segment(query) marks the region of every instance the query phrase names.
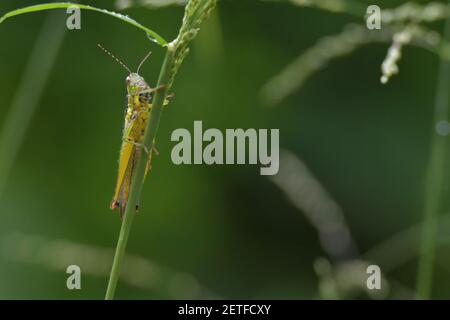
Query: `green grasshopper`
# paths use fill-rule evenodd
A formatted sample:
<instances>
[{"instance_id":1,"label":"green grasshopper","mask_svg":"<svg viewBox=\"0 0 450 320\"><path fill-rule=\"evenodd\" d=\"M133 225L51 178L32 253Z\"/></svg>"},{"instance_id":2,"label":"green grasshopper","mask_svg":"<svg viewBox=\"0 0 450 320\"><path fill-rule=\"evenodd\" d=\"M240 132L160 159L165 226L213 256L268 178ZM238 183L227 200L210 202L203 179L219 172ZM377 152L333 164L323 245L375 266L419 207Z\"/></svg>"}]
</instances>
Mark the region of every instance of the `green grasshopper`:
<instances>
[{"instance_id":1,"label":"green grasshopper","mask_svg":"<svg viewBox=\"0 0 450 320\"><path fill-rule=\"evenodd\" d=\"M144 143L144 135L150 115L152 94L164 86L153 88L149 86L143 77L139 75L140 68L150 55L151 51L143 58L138 67L136 72L132 72L124 63L107 50L100 45L97 45L130 73L125 80L127 88L127 107L125 116L119 160L119 164L117 181L113 198L110 204L110 209L115 210L119 208L120 214L122 216L126 207L129 195L132 178L133 170L143 149L148 155L147 164L145 174L146 175L151 166L151 159L153 150L157 153L156 149L149 150L147 148ZM136 203L136 211L138 208L138 203ZM164 102L165 106L168 102Z\"/></svg>"}]
</instances>

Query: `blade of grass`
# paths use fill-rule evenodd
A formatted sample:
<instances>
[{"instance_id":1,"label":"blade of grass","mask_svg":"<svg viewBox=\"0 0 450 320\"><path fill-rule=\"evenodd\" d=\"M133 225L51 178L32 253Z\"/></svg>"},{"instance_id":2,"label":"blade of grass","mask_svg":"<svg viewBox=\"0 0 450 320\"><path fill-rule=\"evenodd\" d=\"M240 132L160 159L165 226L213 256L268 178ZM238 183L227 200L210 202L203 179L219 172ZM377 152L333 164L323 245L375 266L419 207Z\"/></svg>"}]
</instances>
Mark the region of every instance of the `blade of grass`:
<instances>
[{"instance_id":1,"label":"blade of grass","mask_svg":"<svg viewBox=\"0 0 450 320\"><path fill-rule=\"evenodd\" d=\"M153 9L177 5L182 5L184 6L186 4L187 0L116 0L115 3L115 7L119 10L123 10L131 8L142 7Z\"/></svg>"},{"instance_id":2,"label":"blade of grass","mask_svg":"<svg viewBox=\"0 0 450 320\"><path fill-rule=\"evenodd\" d=\"M5 187L7 179L21 145L30 122L38 105L48 79L51 70L56 58L64 37L65 29L61 22L61 15L57 13L51 13L45 21L40 33L28 60L18 87L14 94L9 113L6 116L0 136L0 198Z\"/></svg>"},{"instance_id":3,"label":"blade of grass","mask_svg":"<svg viewBox=\"0 0 450 320\"><path fill-rule=\"evenodd\" d=\"M7 19L18 15L46 10L67 8L72 7L76 7L85 10L89 10L99 12L119 19L144 31L149 38L160 45L163 46L167 45L167 41L158 34L152 30L146 27L134 20L122 14L94 7L87 5L78 4L67 2L54 2L56 3L51 3L35 5L14 10L7 13L0 18L0 23L4 22Z\"/></svg>"},{"instance_id":4,"label":"blade of grass","mask_svg":"<svg viewBox=\"0 0 450 320\"><path fill-rule=\"evenodd\" d=\"M433 129L431 139L431 150L426 175L425 195L424 206L424 221L420 246L419 264L417 278L417 297L420 299L428 299L431 297L436 244L436 232L438 225L438 213L442 196L442 188L446 156L447 140L446 134L439 133L437 125L440 123L447 123L449 114L449 95L448 91L450 82L450 61L447 59L441 59L436 93L433 124ZM450 18L447 18L444 33L444 38L447 42L450 38Z\"/></svg>"}]
</instances>

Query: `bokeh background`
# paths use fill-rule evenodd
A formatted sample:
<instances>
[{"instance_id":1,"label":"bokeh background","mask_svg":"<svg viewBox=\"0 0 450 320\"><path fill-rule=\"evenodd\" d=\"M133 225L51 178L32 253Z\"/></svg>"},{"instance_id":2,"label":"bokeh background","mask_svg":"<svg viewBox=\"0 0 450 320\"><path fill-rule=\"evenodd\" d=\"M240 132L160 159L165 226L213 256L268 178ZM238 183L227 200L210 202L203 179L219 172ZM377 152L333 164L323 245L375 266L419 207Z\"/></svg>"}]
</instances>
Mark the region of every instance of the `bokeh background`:
<instances>
[{"instance_id":1,"label":"bokeh background","mask_svg":"<svg viewBox=\"0 0 450 320\"><path fill-rule=\"evenodd\" d=\"M157 140L160 155L154 159L153 169L144 187L142 209L136 216L127 250L129 254L117 292L119 299L230 298L274 299L359 298L413 298L416 278L418 226L422 220L425 170L429 154L433 109L439 57L421 48L407 47L400 63L401 72L386 85L380 85L380 67L390 43L369 44L347 56L336 59L308 79L302 87L276 105L269 108L261 97L261 88L292 61L324 36L337 34L349 23L365 23L361 18L293 5L287 1L220 1L216 14L206 23L178 75L173 90L177 94L164 112ZM4 186L0 201L0 299L103 299L121 220L108 209L114 187L123 118L126 72L96 47L100 42L134 69L149 49L154 53L141 72L150 84L155 84L165 51L147 40L141 31L105 15L82 11L82 30L66 31L64 10L22 15L0 24L0 127L15 104L36 107L34 113L20 112L18 134L25 132L12 166L2 176ZM202 120L204 128L280 128L281 170L277 177L259 176L259 166L176 166L170 161L170 133L177 128L193 128L193 120ZM182 5L154 8L134 4L123 12L169 39L176 37L183 13ZM439 237L433 292L433 298L449 298L450 272L449 237ZM384 274L383 291L366 292L366 264L379 264ZM67 290L65 266L77 263L82 269L82 290ZM0 13L41 1L4 0L0 2ZM117 1L83 1L98 7L117 10ZM448 191L445 187L441 226L445 226ZM393 7L405 1L378 1L379 6ZM47 81L39 76L47 63L51 67ZM440 33L442 21L431 25ZM32 65L26 65L37 49Z\"/></svg>"}]
</instances>

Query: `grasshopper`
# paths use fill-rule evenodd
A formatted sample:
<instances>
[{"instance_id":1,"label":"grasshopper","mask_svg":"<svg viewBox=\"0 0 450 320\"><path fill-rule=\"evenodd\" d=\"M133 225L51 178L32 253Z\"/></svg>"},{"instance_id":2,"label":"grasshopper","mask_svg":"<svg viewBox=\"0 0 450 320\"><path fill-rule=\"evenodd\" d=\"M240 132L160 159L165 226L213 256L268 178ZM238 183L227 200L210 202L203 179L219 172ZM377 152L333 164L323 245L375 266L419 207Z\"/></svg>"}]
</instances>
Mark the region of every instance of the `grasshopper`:
<instances>
[{"instance_id":1,"label":"grasshopper","mask_svg":"<svg viewBox=\"0 0 450 320\"><path fill-rule=\"evenodd\" d=\"M98 44L99 47L129 72L125 80L127 89L127 102L119 160L119 164L117 180L113 198L110 204L110 209L114 210L118 209L122 218L126 207L131 185L133 170L140 155L143 149L148 155L145 174L146 175L151 166L152 150L157 153L156 149L148 150L144 143L144 134L150 115L152 94L156 91L163 88L163 86L153 88L149 86L143 77L139 75L140 68L150 55L151 51L143 58L138 67L136 72L132 72L122 61L117 58L110 52ZM139 203L136 203L136 210L137 212Z\"/></svg>"}]
</instances>

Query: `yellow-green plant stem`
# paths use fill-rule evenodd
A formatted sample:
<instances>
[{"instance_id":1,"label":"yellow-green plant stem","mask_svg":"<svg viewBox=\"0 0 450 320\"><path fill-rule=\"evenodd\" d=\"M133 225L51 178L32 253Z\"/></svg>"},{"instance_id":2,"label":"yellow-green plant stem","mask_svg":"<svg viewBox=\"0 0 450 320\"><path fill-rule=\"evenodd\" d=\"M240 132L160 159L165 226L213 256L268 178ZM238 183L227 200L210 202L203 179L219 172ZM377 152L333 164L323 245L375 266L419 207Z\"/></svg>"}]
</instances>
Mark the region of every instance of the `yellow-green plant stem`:
<instances>
[{"instance_id":1,"label":"yellow-green plant stem","mask_svg":"<svg viewBox=\"0 0 450 320\"><path fill-rule=\"evenodd\" d=\"M133 176L128 202L124 215L112 267L109 280L105 299L110 300L114 298L115 291L119 277L122 264L135 211L135 207L142 189L147 157L146 152L141 152L141 156L138 160ZM170 74L173 63L173 54L172 45L168 44L167 50L164 62L159 76L158 85L163 85L163 89L155 93L149 122L145 136L145 144L149 150L152 150L154 142L159 125L164 100L166 95L167 89L171 85L167 82L170 80Z\"/></svg>"},{"instance_id":2,"label":"yellow-green plant stem","mask_svg":"<svg viewBox=\"0 0 450 320\"><path fill-rule=\"evenodd\" d=\"M450 61L441 57L436 94L433 124L433 128L431 140L431 152L427 169L426 178L424 206L424 220L419 251L419 262L417 278L417 298L422 299L427 299L431 298L432 287L436 245L436 239L438 224L438 213L441 207L440 204L442 196L442 188L447 148L447 138L445 133L439 133L437 128L438 123L447 124L449 113L449 93ZM445 26L444 37L447 42L450 37L450 18L448 18Z\"/></svg>"},{"instance_id":3,"label":"yellow-green plant stem","mask_svg":"<svg viewBox=\"0 0 450 320\"><path fill-rule=\"evenodd\" d=\"M178 70L189 50L189 43L194 39L198 32L200 26L204 20L208 17L215 6L217 0L190 0L185 7L185 12L182 25L177 38L166 46L167 50L159 76L157 86L162 89L157 90L153 98L150 118L145 131L144 142L148 150L153 150L154 143L158 129L163 106L167 93L172 87L173 80ZM145 175L146 165L148 156L145 152L141 152L132 174L132 180L127 204L124 215L118 242L105 298L107 300L113 299L119 276L131 227L132 220L135 213L135 206L139 201Z\"/></svg>"}]
</instances>

